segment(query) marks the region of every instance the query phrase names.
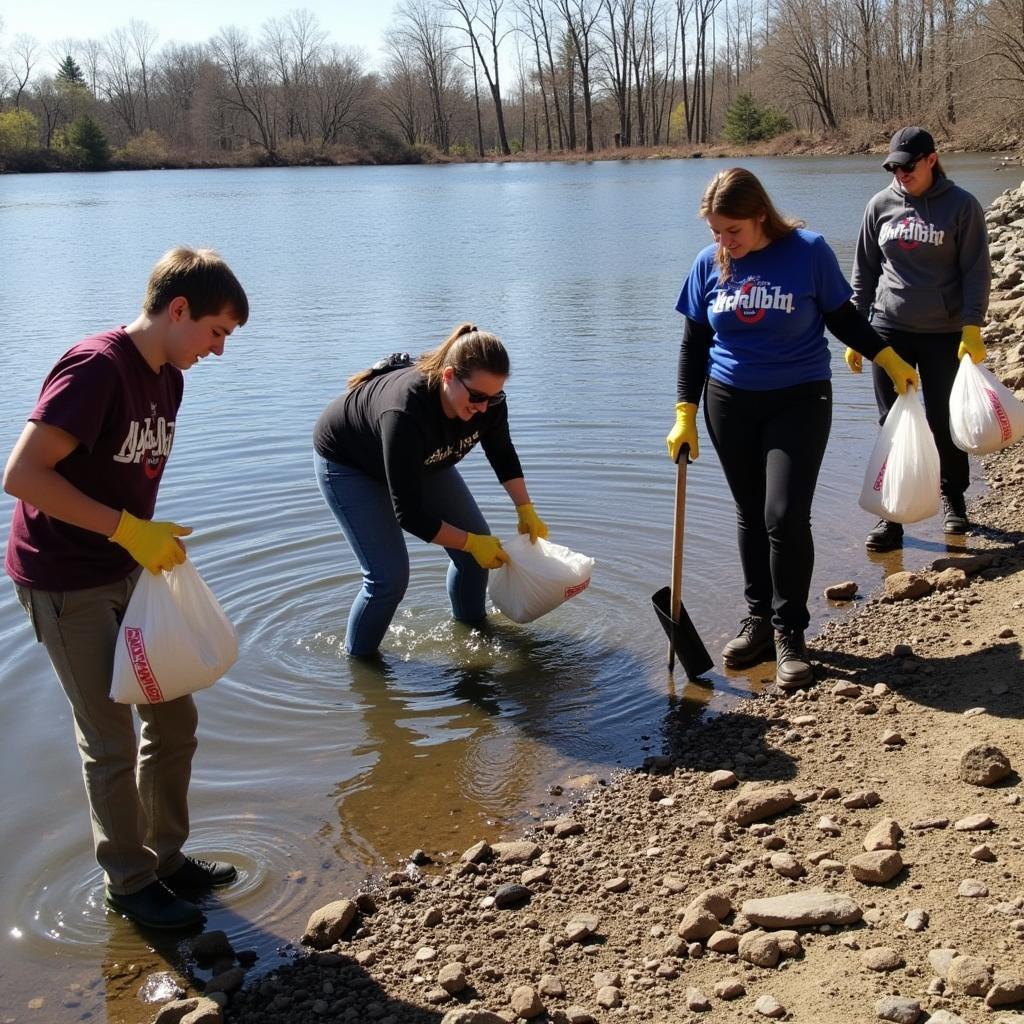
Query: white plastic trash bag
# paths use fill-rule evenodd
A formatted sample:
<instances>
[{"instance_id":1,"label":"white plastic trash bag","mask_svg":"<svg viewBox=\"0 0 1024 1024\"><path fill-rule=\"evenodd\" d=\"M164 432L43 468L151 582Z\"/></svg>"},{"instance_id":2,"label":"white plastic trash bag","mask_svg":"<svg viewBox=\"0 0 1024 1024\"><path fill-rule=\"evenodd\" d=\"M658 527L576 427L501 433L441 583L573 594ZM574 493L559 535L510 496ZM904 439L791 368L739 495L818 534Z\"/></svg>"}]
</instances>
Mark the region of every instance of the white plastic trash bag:
<instances>
[{"instance_id":1,"label":"white plastic trash bag","mask_svg":"<svg viewBox=\"0 0 1024 1024\"><path fill-rule=\"evenodd\" d=\"M546 614L589 586L594 565L592 558L541 539L532 544L528 535L517 535L503 545L511 561L490 573L489 590L490 596L498 610L515 622L526 623Z\"/></svg>"},{"instance_id":2,"label":"white plastic trash bag","mask_svg":"<svg viewBox=\"0 0 1024 1024\"><path fill-rule=\"evenodd\" d=\"M938 451L917 392L909 388L903 395L898 396L883 425L869 461L860 498L861 507L879 518L898 523L913 523L930 517L938 512L940 493L940 468Z\"/></svg>"},{"instance_id":3,"label":"white plastic trash bag","mask_svg":"<svg viewBox=\"0 0 1024 1024\"><path fill-rule=\"evenodd\" d=\"M953 441L961 449L974 455L985 455L1001 450L1024 436L1024 404L985 367L975 364L968 354L963 356L953 385L950 401L950 428Z\"/></svg>"},{"instance_id":4,"label":"white plastic trash bag","mask_svg":"<svg viewBox=\"0 0 1024 1024\"><path fill-rule=\"evenodd\" d=\"M162 703L210 686L227 671L237 658L238 648L237 632L189 559L170 571L155 575L143 570L130 600L119 631L114 661L111 698L119 703L138 704Z\"/></svg>"}]
</instances>

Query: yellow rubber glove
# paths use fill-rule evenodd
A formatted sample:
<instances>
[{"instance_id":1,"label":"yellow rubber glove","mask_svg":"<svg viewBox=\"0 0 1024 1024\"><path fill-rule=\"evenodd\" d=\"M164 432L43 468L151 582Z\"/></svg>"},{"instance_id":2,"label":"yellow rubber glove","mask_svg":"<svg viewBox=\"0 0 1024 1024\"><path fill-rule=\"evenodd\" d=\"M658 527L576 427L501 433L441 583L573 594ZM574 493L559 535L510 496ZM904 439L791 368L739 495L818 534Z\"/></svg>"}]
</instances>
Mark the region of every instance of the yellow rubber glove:
<instances>
[{"instance_id":1,"label":"yellow rubber glove","mask_svg":"<svg viewBox=\"0 0 1024 1024\"><path fill-rule=\"evenodd\" d=\"M668 453L673 462L678 460L680 450L684 444L689 446L689 459L695 462L699 455L699 449L696 425L697 405L693 403L677 403L675 407L676 413L676 422L666 439Z\"/></svg>"},{"instance_id":2,"label":"yellow rubber glove","mask_svg":"<svg viewBox=\"0 0 1024 1024\"><path fill-rule=\"evenodd\" d=\"M549 530L547 525L538 515L532 503L526 503L516 506L518 521L518 534L529 534L531 543L536 543L537 538L547 539L549 535Z\"/></svg>"},{"instance_id":3,"label":"yellow rubber glove","mask_svg":"<svg viewBox=\"0 0 1024 1024\"><path fill-rule=\"evenodd\" d=\"M901 395L905 393L909 387L917 388L919 384L918 374L914 368L899 356L891 346L887 346L874 357L874 363L881 367L890 378L897 393Z\"/></svg>"},{"instance_id":4,"label":"yellow rubber glove","mask_svg":"<svg viewBox=\"0 0 1024 1024\"><path fill-rule=\"evenodd\" d=\"M116 531L107 539L121 546L142 566L155 575L164 570L169 570L186 560L185 547L176 539L191 534L193 528L181 526L172 522L154 521L140 519L123 510Z\"/></svg>"},{"instance_id":5,"label":"yellow rubber glove","mask_svg":"<svg viewBox=\"0 0 1024 1024\"><path fill-rule=\"evenodd\" d=\"M850 371L859 375L862 371L863 362L861 354L851 348L847 347L844 354L845 361Z\"/></svg>"},{"instance_id":6,"label":"yellow rubber glove","mask_svg":"<svg viewBox=\"0 0 1024 1024\"><path fill-rule=\"evenodd\" d=\"M959 362L965 354L969 354L974 364L978 364L984 361L987 355L987 351L981 336L981 330L979 326L968 325L963 327L957 357Z\"/></svg>"},{"instance_id":7,"label":"yellow rubber glove","mask_svg":"<svg viewBox=\"0 0 1024 1024\"><path fill-rule=\"evenodd\" d=\"M508 555L502 548L500 540L496 537L489 535L479 535L472 533L467 533L467 538L463 550L468 551L483 569L496 569L510 560Z\"/></svg>"}]
</instances>

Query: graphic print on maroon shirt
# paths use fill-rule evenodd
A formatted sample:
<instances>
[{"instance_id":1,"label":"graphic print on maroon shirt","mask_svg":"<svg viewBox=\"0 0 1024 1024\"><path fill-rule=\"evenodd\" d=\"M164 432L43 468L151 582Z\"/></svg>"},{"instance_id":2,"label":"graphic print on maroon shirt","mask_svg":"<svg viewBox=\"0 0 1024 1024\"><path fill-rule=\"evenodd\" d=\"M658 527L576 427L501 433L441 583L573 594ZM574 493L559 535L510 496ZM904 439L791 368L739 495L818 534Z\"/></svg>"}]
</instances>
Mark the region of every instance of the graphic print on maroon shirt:
<instances>
[{"instance_id":1,"label":"graphic print on maroon shirt","mask_svg":"<svg viewBox=\"0 0 1024 1024\"><path fill-rule=\"evenodd\" d=\"M29 420L60 428L79 440L79 446L55 467L57 472L89 497L142 518L153 517L159 483L173 444L175 422L183 391L182 372L167 364L155 374L123 328L84 339L62 356L48 376ZM137 565L126 551L100 534L62 522L19 500L15 506L7 550L6 571L18 584L37 589L61 591L100 586L125 578Z\"/></svg>"}]
</instances>

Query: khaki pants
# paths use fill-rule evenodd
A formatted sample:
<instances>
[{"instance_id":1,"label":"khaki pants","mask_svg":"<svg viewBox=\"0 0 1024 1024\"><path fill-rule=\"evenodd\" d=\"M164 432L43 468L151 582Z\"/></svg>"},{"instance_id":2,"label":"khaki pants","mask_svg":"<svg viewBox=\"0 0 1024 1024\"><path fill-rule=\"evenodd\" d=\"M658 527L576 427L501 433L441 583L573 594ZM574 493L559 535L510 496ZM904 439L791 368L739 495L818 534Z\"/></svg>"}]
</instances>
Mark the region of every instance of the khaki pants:
<instances>
[{"instance_id":1,"label":"khaki pants","mask_svg":"<svg viewBox=\"0 0 1024 1024\"><path fill-rule=\"evenodd\" d=\"M187 797L193 755L196 748L197 711L191 695L158 705L141 705L136 708L141 722L141 743L137 743L131 706L113 702L109 696L118 628L138 576L140 569L124 580L101 587L62 592L54 592L17 587L18 598L31 619L39 641L43 643L72 709L90 810L96 859L105 873L108 890L121 895L133 893L180 867L184 860L181 848L189 832Z\"/></svg>"}]
</instances>

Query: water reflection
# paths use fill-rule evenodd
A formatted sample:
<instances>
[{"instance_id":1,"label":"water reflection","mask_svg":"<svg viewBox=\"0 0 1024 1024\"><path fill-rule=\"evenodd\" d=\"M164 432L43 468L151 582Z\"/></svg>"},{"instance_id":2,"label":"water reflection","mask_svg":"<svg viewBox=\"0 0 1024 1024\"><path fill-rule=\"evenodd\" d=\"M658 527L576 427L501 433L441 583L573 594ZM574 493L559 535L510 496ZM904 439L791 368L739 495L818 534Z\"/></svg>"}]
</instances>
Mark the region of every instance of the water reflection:
<instances>
[{"instance_id":1,"label":"water reflection","mask_svg":"<svg viewBox=\"0 0 1024 1024\"><path fill-rule=\"evenodd\" d=\"M620 678L640 678L647 669L622 650L610 650L565 634L533 632L494 621L479 629L453 624L463 643L450 664L438 664L414 653L349 660L345 670L365 725L365 740L351 754L371 761L364 771L334 788L339 825L337 852L358 846L407 854L419 846L434 854L460 849L483 837L492 838L540 798L541 782L561 777L582 758L580 728L601 701L601 674L610 670Z\"/></svg>"}]
</instances>

